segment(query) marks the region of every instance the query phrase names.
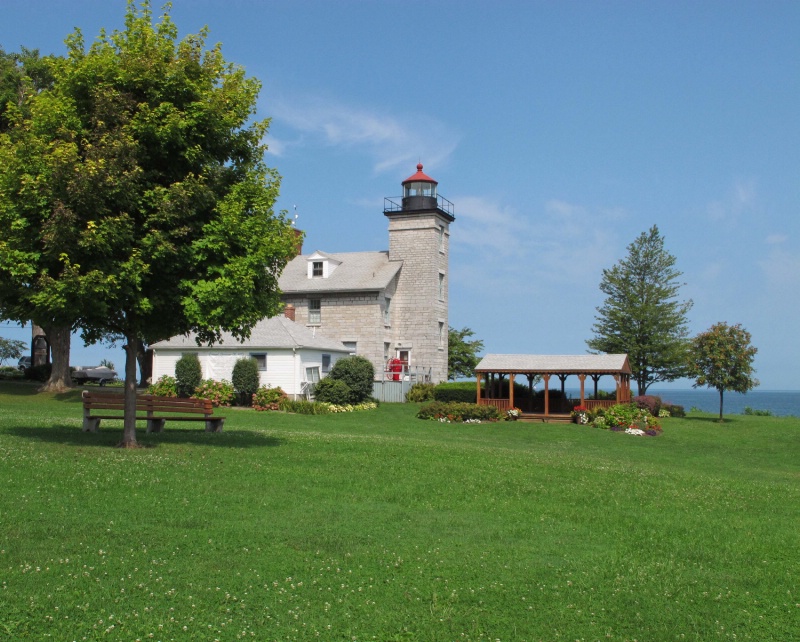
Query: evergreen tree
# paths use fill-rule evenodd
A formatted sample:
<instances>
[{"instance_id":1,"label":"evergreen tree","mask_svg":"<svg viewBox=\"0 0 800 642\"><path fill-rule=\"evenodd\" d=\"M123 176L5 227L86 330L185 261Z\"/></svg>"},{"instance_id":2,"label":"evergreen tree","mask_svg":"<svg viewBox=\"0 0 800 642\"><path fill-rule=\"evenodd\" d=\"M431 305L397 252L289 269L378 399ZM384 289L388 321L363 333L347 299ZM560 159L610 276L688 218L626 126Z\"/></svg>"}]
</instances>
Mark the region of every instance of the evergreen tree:
<instances>
[{"instance_id":1,"label":"evergreen tree","mask_svg":"<svg viewBox=\"0 0 800 642\"><path fill-rule=\"evenodd\" d=\"M628 355L634 379L637 383L639 395L644 395L652 383L672 381L687 375L686 354L688 343L687 314L692 306L692 301L678 301L682 273L675 268L676 258L665 249L664 240L655 224L648 232L642 234L628 246L628 255L611 268L603 270L600 289L607 296L602 306L597 309L596 321L592 328L595 336L586 343L592 352Z\"/></svg>"}]
</instances>

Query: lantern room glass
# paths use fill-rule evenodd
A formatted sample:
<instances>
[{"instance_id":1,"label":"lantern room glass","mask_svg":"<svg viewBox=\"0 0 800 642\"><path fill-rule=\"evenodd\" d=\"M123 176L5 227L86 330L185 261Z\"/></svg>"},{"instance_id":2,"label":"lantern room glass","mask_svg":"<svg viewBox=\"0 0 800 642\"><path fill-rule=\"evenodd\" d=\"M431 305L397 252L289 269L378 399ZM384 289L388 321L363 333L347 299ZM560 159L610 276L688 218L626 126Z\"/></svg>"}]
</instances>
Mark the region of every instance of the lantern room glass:
<instances>
[{"instance_id":1,"label":"lantern room glass","mask_svg":"<svg viewBox=\"0 0 800 642\"><path fill-rule=\"evenodd\" d=\"M421 196L432 197L436 198L436 184L434 183L423 181L413 181L404 185L404 197Z\"/></svg>"}]
</instances>

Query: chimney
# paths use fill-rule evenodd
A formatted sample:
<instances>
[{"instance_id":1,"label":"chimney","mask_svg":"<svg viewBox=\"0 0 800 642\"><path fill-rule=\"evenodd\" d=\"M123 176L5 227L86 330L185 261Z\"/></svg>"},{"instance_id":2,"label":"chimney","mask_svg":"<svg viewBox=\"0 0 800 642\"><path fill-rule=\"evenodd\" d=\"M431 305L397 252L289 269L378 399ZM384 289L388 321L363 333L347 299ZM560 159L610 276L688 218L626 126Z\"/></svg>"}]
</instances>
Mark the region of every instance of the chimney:
<instances>
[{"instance_id":1,"label":"chimney","mask_svg":"<svg viewBox=\"0 0 800 642\"><path fill-rule=\"evenodd\" d=\"M297 256L302 255L304 235L303 231L293 226L293 231L295 235L295 240L296 254Z\"/></svg>"},{"instance_id":2,"label":"chimney","mask_svg":"<svg viewBox=\"0 0 800 642\"><path fill-rule=\"evenodd\" d=\"M291 304L287 304L284 310L284 314L286 318L292 321L295 321L295 307Z\"/></svg>"}]
</instances>

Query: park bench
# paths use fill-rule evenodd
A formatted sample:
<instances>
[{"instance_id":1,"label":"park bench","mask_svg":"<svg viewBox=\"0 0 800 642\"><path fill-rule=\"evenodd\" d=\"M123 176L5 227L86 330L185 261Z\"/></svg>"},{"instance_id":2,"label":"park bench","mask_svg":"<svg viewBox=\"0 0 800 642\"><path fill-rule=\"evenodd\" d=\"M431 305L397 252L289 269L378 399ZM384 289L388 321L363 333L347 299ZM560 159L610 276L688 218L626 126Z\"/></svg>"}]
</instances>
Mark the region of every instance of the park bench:
<instances>
[{"instance_id":1,"label":"park bench","mask_svg":"<svg viewBox=\"0 0 800 642\"><path fill-rule=\"evenodd\" d=\"M213 416L214 408L210 400L189 398L164 397L151 395L136 395L136 421L147 421L147 432L161 432L166 420L175 421L204 421L206 432L222 432L225 417ZM95 392L84 390L82 394L83 406L83 431L96 432L102 419L123 419L124 409L124 393Z\"/></svg>"}]
</instances>

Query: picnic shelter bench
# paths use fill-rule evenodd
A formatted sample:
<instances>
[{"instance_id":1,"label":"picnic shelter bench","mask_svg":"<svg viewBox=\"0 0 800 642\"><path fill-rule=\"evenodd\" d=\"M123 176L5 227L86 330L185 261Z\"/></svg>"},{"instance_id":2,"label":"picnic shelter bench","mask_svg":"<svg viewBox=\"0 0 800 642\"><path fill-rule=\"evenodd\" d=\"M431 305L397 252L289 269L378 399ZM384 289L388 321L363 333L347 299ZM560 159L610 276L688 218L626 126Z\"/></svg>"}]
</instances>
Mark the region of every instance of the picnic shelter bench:
<instances>
[{"instance_id":1,"label":"picnic shelter bench","mask_svg":"<svg viewBox=\"0 0 800 642\"><path fill-rule=\"evenodd\" d=\"M206 432L222 432L225 417L213 416L214 408L210 400L189 398L165 397L145 394L136 396L136 421L147 421L147 432L161 432L166 420L175 421L204 421ZM123 419L124 409L124 394L84 390L82 394L83 408L83 431L96 432L102 419Z\"/></svg>"}]
</instances>

